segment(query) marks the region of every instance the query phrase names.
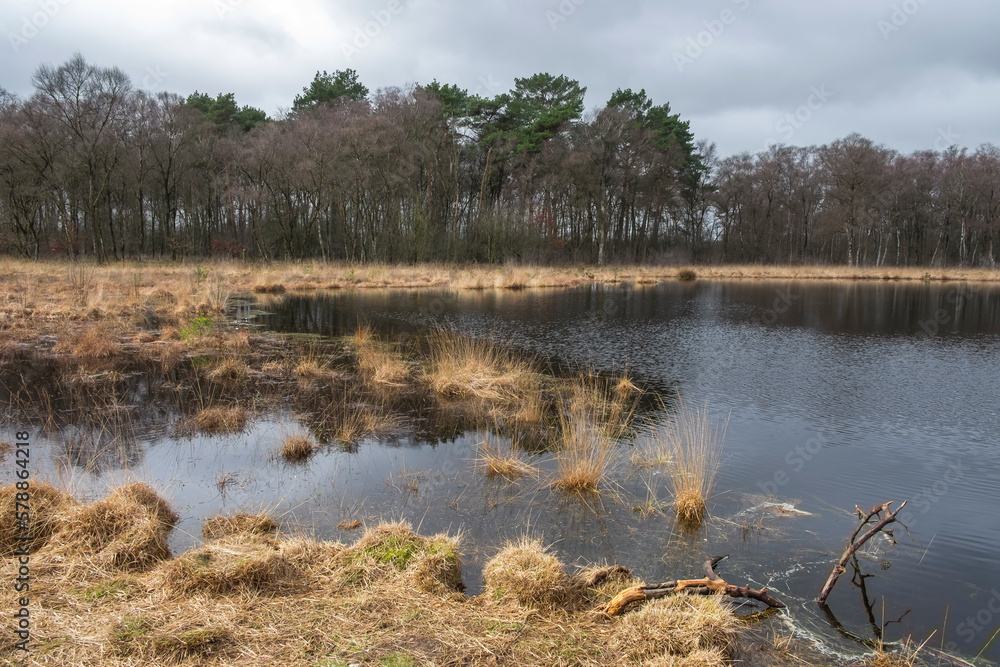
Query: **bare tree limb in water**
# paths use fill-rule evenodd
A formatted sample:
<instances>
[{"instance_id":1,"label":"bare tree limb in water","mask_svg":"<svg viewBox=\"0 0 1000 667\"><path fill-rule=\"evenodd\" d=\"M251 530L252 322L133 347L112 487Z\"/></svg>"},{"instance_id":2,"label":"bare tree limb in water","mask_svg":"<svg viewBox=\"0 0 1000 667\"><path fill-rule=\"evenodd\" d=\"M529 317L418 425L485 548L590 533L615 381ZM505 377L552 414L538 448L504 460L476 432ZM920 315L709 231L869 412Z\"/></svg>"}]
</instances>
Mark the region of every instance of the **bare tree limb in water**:
<instances>
[{"instance_id":1,"label":"bare tree limb in water","mask_svg":"<svg viewBox=\"0 0 1000 667\"><path fill-rule=\"evenodd\" d=\"M861 522L850 536L848 546L833 568L817 599L819 603L825 605L829 595L840 576L846 571L845 565L862 545L881 531L888 525L897 521L897 516L907 503L905 500L895 511L890 511L890 505L895 501L887 501L880 505L874 505L866 514L857 505L855 508L859 515ZM872 519L877 519L875 524L859 537L859 533Z\"/></svg>"}]
</instances>

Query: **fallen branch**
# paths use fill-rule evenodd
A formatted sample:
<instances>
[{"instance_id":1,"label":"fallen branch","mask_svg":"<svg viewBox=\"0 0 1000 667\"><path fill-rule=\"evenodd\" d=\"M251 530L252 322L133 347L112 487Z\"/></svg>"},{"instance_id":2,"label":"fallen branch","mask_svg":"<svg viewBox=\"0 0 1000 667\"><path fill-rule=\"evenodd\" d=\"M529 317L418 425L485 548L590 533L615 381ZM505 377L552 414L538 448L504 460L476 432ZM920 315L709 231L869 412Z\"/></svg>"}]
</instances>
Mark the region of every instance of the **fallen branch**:
<instances>
[{"instance_id":1,"label":"fallen branch","mask_svg":"<svg viewBox=\"0 0 1000 667\"><path fill-rule=\"evenodd\" d=\"M856 506L857 511L861 522L851 535L848 546L834 567L817 599L818 603L825 605L828 597L838 579L846 570L845 566L848 561L861 546L888 525L897 521L897 516L907 503L905 500L895 511L890 511L889 507L895 501L888 501L880 505L874 506L866 513ZM874 518L878 518L877 522L858 538L860 531Z\"/></svg>"},{"instance_id":2,"label":"fallen branch","mask_svg":"<svg viewBox=\"0 0 1000 667\"><path fill-rule=\"evenodd\" d=\"M678 580L652 585L640 585L623 590L601 609L610 616L619 615L630 603L659 598L684 591L690 594L725 594L731 597L754 599L776 608L784 608L785 605L768 594L766 588L755 590L747 586L736 586L728 583L715 573L714 567L727 556L721 556L705 561L703 566L706 576L700 579Z\"/></svg>"}]
</instances>

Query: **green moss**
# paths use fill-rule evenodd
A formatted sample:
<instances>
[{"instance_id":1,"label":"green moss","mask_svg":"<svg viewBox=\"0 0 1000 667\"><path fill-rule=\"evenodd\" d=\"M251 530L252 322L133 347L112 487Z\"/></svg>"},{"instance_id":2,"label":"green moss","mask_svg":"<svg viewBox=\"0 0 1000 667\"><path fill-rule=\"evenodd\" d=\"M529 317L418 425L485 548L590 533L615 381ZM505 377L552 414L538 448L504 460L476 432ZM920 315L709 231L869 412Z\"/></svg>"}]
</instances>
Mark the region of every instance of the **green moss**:
<instances>
[{"instance_id":1,"label":"green moss","mask_svg":"<svg viewBox=\"0 0 1000 667\"><path fill-rule=\"evenodd\" d=\"M108 581L83 590L79 592L81 598L85 601L91 602L118 595L119 594L127 595L136 587L136 583L132 579L126 578L115 578Z\"/></svg>"},{"instance_id":2,"label":"green moss","mask_svg":"<svg viewBox=\"0 0 1000 667\"><path fill-rule=\"evenodd\" d=\"M126 617L118 627L115 632L113 637L116 648L119 653L126 654L130 653L136 650L147 634L151 631L152 627L148 621L139 617Z\"/></svg>"},{"instance_id":3,"label":"green moss","mask_svg":"<svg viewBox=\"0 0 1000 667\"><path fill-rule=\"evenodd\" d=\"M393 653L385 657L384 657L379 660L379 665L383 667L417 667L418 663L413 657L400 653Z\"/></svg>"},{"instance_id":4,"label":"green moss","mask_svg":"<svg viewBox=\"0 0 1000 667\"><path fill-rule=\"evenodd\" d=\"M391 565L400 570L406 569L412 559L420 550L416 536L408 536L404 538L395 535L391 535L382 540L364 549L363 554L380 563Z\"/></svg>"},{"instance_id":5,"label":"green moss","mask_svg":"<svg viewBox=\"0 0 1000 667\"><path fill-rule=\"evenodd\" d=\"M213 627L202 627L189 630L176 635L163 635L154 637L151 643L153 648L158 654L204 655L213 651L223 644L229 641L232 637L231 633L226 629Z\"/></svg>"}]
</instances>

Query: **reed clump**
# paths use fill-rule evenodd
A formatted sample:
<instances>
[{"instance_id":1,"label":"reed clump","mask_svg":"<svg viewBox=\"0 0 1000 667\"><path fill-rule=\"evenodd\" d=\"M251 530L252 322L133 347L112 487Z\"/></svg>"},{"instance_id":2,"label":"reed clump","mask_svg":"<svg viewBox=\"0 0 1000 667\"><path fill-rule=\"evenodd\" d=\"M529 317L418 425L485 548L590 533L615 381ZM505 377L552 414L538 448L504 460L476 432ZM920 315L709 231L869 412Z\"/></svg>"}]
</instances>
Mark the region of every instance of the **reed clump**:
<instances>
[{"instance_id":1,"label":"reed clump","mask_svg":"<svg viewBox=\"0 0 1000 667\"><path fill-rule=\"evenodd\" d=\"M672 502L679 523L685 527L696 528L701 524L707 513L707 500L711 493L716 475L720 466L728 419L718 428L713 424L706 405L695 410L681 402L670 420L656 427L652 434L656 446L670 462L668 467L672 490Z\"/></svg>"},{"instance_id":2,"label":"reed clump","mask_svg":"<svg viewBox=\"0 0 1000 667\"><path fill-rule=\"evenodd\" d=\"M559 415L559 440L556 447L557 478L554 485L564 491L581 493L597 491L605 483L617 461L616 444L629 430L636 403L608 400L606 392L600 387L591 386L584 382L570 392Z\"/></svg>"},{"instance_id":3,"label":"reed clump","mask_svg":"<svg viewBox=\"0 0 1000 667\"><path fill-rule=\"evenodd\" d=\"M238 406L232 407L212 407L206 408L197 413L195 420L199 429L210 434L232 433L241 431L246 427L248 416L245 409Z\"/></svg>"},{"instance_id":4,"label":"reed clump","mask_svg":"<svg viewBox=\"0 0 1000 667\"><path fill-rule=\"evenodd\" d=\"M392 349L388 342L378 340L370 328L362 326L357 329L354 338L354 343L359 369L362 375L367 381L378 385L395 386L404 385L409 376L410 370L406 362L398 352Z\"/></svg>"},{"instance_id":5,"label":"reed clump","mask_svg":"<svg viewBox=\"0 0 1000 667\"><path fill-rule=\"evenodd\" d=\"M308 460L317 450L316 444L308 436L300 435L291 435L284 440L280 450L280 454L283 459L290 463L302 463Z\"/></svg>"},{"instance_id":6,"label":"reed clump","mask_svg":"<svg viewBox=\"0 0 1000 667\"><path fill-rule=\"evenodd\" d=\"M483 475L490 479L499 477L511 482L525 476L535 476L540 472L538 468L523 460L517 452L511 451L504 453L498 445L494 445L487 441L481 444L480 453L477 464Z\"/></svg>"},{"instance_id":7,"label":"reed clump","mask_svg":"<svg viewBox=\"0 0 1000 667\"><path fill-rule=\"evenodd\" d=\"M425 373L425 380L433 391L442 396L453 398L475 398L494 402L515 401L521 396L537 390L537 378L532 368L527 362L517 359L510 350L492 341L462 336L454 332L439 330L429 336L429 365Z\"/></svg>"}]
</instances>

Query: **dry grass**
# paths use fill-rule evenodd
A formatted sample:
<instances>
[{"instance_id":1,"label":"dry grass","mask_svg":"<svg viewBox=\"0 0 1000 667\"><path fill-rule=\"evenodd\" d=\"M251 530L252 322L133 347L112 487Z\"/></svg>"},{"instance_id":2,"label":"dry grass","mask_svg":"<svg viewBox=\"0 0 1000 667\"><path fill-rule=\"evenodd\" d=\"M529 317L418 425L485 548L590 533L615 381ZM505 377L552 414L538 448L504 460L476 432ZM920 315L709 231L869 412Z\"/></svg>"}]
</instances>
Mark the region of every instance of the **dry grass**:
<instances>
[{"instance_id":1,"label":"dry grass","mask_svg":"<svg viewBox=\"0 0 1000 667\"><path fill-rule=\"evenodd\" d=\"M466 337L453 332L439 330L429 336L429 367L425 374L425 379L433 391L442 396L457 398L473 398L491 401L513 401L537 391L537 378L529 364L515 358L511 351L491 341Z\"/></svg>"},{"instance_id":2,"label":"dry grass","mask_svg":"<svg viewBox=\"0 0 1000 667\"><path fill-rule=\"evenodd\" d=\"M491 479L498 477L511 481L526 476L537 476L539 469L523 460L519 454L513 451L503 452L499 445L495 445L488 442L483 442L480 447L480 452L477 464L483 475Z\"/></svg>"},{"instance_id":3,"label":"dry grass","mask_svg":"<svg viewBox=\"0 0 1000 667\"><path fill-rule=\"evenodd\" d=\"M716 596L678 596L649 601L635 612L626 614L616 628L613 643L620 651L623 658L631 664L658 665L709 665L723 667L733 656L738 644L738 621Z\"/></svg>"},{"instance_id":4,"label":"dry grass","mask_svg":"<svg viewBox=\"0 0 1000 667\"><path fill-rule=\"evenodd\" d=\"M134 483L115 490L105 499L86 505L72 506L58 518L58 529L43 548L47 562L69 568L82 566L102 572L130 572L147 570L159 562L171 558L166 537L179 518L151 488L141 483Z\"/></svg>"},{"instance_id":5,"label":"dry grass","mask_svg":"<svg viewBox=\"0 0 1000 667\"><path fill-rule=\"evenodd\" d=\"M208 373L208 379L214 383L226 386L238 386L244 382L247 378L248 370L247 363L238 357L228 356L216 363Z\"/></svg>"},{"instance_id":6,"label":"dry grass","mask_svg":"<svg viewBox=\"0 0 1000 667\"><path fill-rule=\"evenodd\" d=\"M209 539L216 539L236 535L267 534L277 530L278 524L272 517L264 513L254 514L239 513L231 516L220 516L207 520L203 526L202 535Z\"/></svg>"},{"instance_id":7,"label":"dry grass","mask_svg":"<svg viewBox=\"0 0 1000 667\"><path fill-rule=\"evenodd\" d=\"M292 463L301 463L307 461L315 452L317 448L315 443L308 436L300 435L293 435L286 438L283 442L280 452L281 457L286 461Z\"/></svg>"},{"instance_id":8,"label":"dry grass","mask_svg":"<svg viewBox=\"0 0 1000 667\"><path fill-rule=\"evenodd\" d=\"M571 492L596 492L604 485L613 467L617 462L617 443L624 435L630 424L634 409L634 402L624 403L607 399L604 391L582 383L570 393L560 414L560 435L555 455L557 467L556 488Z\"/></svg>"},{"instance_id":9,"label":"dry grass","mask_svg":"<svg viewBox=\"0 0 1000 667\"><path fill-rule=\"evenodd\" d=\"M280 293L280 289L299 290L350 286L363 289L393 287L397 288L448 287L459 289L559 287L631 281L643 284L675 279L680 269L697 269L698 279L819 279L933 281L948 280L1000 282L1000 271L987 269L903 267L713 265L694 267L663 266L545 267L458 266L435 264L409 265L358 265L346 263L315 263L305 272L301 263L275 262L266 265L249 262L212 260L194 266L176 261L127 262L104 265L77 263L57 260L35 261L1 258L0 275L17 277L10 290L13 296L2 308L5 319L30 327L33 322L51 322L60 320L127 316L151 300L155 306L155 314L161 319L186 318L201 314L222 312L230 292Z\"/></svg>"},{"instance_id":10,"label":"dry grass","mask_svg":"<svg viewBox=\"0 0 1000 667\"><path fill-rule=\"evenodd\" d=\"M233 407L212 407L201 410L195 418L198 428L207 433L215 434L239 432L245 428L248 418L246 410L238 406Z\"/></svg>"},{"instance_id":11,"label":"dry grass","mask_svg":"<svg viewBox=\"0 0 1000 667\"><path fill-rule=\"evenodd\" d=\"M131 511L113 511L101 524L88 527L115 537L92 545L80 536L75 549L56 549L59 544L44 545L33 558L32 601L41 611L32 610L32 664L49 666L225 665L474 664L558 665L716 664L718 656L731 657L732 640L721 618L710 611L716 599L678 598L669 614L663 609L668 600L651 604L639 612L612 619L592 613L628 582L607 579L591 588L564 573L564 566L537 541L525 539L504 549L486 566L486 594L470 599L461 592L459 538L442 535L423 538L405 524L379 524L349 546L301 537L268 538L250 527L257 520L232 521L242 528L180 556L159 561L160 547L126 521ZM165 510L148 491L135 487L91 504L66 510L69 515L106 515L110 500L119 510L145 499L144 516L151 523ZM130 554L145 550L149 567L126 573L94 566L117 547ZM13 582L19 566L15 558L0 561L0 577ZM16 610L16 596L0 597L0 615L10 618ZM11 640L0 645L0 662L11 663L17 657ZM83 524L60 528L59 534L79 533Z\"/></svg>"},{"instance_id":12,"label":"dry grass","mask_svg":"<svg viewBox=\"0 0 1000 667\"><path fill-rule=\"evenodd\" d=\"M650 450L656 458L669 460L669 472L672 485L673 504L679 523L684 526L694 528L700 525L707 513L707 500L714 485L714 480L720 465L728 420L718 428L713 425L707 408L693 409L681 402L669 421L656 427L651 434L653 444Z\"/></svg>"},{"instance_id":13,"label":"dry grass","mask_svg":"<svg viewBox=\"0 0 1000 667\"><path fill-rule=\"evenodd\" d=\"M354 341L359 370L366 381L380 385L401 386L408 380L410 369L400 354L392 348L388 342L380 341L376 338L369 327L359 326L354 337Z\"/></svg>"},{"instance_id":14,"label":"dry grass","mask_svg":"<svg viewBox=\"0 0 1000 667\"><path fill-rule=\"evenodd\" d=\"M484 594L495 600L513 600L520 606L543 609L553 609L565 603L572 589L572 582L565 572L561 562L547 550L541 540L524 536L518 542L510 543L488 562L484 569Z\"/></svg>"},{"instance_id":15,"label":"dry grass","mask_svg":"<svg viewBox=\"0 0 1000 667\"><path fill-rule=\"evenodd\" d=\"M61 339L54 348L56 352L65 353L85 359L107 359L120 353L122 348L118 335L110 322L98 322L67 338Z\"/></svg>"},{"instance_id":16,"label":"dry grass","mask_svg":"<svg viewBox=\"0 0 1000 667\"><path fill-rule=\"evenodd\" d=\"M159 570L160 582L164 589L173 594L182 596L200 594L222 595L253 592L272 592L302 584L302 573L282 550L280 544L267 537L242 534L223 538L186 553L172 560Z\"/></svg>"},{"instance_id":17,"label":"dry grass","mask_svg":"<svg viewBox=\"0 0 1000 667\"><path fill-rule=\"evenodd\" d=\"M33 552L45 544L60 525L59 518L76 505L76 501L69 495L44 482L30 481L30 519L27 533L23 534L14 518L17 510L16 505L20 491L13 485L0 487L0 516L6 517L0 524L0 556L7 557L13 555L16 548L27 546ZM17 539L22 536L31 538L27 541Z\"/></svg>"}]
</instances>

